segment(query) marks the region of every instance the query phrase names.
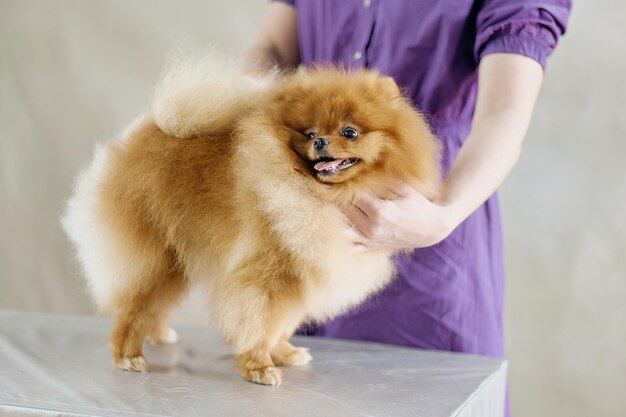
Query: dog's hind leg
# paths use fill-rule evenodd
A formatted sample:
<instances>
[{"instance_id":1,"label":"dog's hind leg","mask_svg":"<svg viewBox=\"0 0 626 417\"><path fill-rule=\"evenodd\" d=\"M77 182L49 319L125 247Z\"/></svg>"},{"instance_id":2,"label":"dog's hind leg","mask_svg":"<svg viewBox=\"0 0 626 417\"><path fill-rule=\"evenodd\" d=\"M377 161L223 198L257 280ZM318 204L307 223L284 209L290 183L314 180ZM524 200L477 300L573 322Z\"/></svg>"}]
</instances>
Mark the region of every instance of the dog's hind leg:
<instances>
[{"instance_id":1,"label":"dog's hind leg","mask_svg":"<svg viewBox=\"0 0 626 417\"><path fill-rule=\"evenodd\" d=\"M289 340L297 328L303 322L303 314L293 314L283 328L282 334L278 342L271 351L271 356L275 364L279 366L301 366L309 363L312 359L308 348L297 347L292 345Z\"/></svg>"},{"instance_id":2,"label":"dog's hind leg","mask_svg":"<svg viewBox=\"0 0 626 417\"><path fill-rule=\"evenodd\" d=\"M155 325L147 334L146 339L149 343L156 345L161 344L170 344L178 342L178 335L175 330L170 327L169 323L172 311L172 309L168 309L158 315Z\"/></svg>"},{"instance_id":3,"label":"dog's hind leg","mask_svg":"<svg viewBox=\"0 0 626 417\"><path fill-rule=\"evenodd\" d=\"M148 365L142 351L143 342L147 337L157 342L167 341L162 339L155 339L169 336L162 329L168 328L167 319L173 306L178 303L186 291L187 283L181 271L171 269L171 265L165 265L146 279L139 281L140 285L128 289L116 295L116 319L114 327L109 336L113 359L116 366L124 370L144 372L148 371Z\"/></svg>"},{"instance_id":4,"label":"dog's hind leg","mask_svg":"<svg viewBox=\"0 0 626 417\"><path fill-rule=\"evenodd\" d=\"M305 365L311 361L312 357L308 348L298 347L292 345L289 341L289 335L281 338L271 353L271 356L275 364L279 366L285 366L289 367L294 366L300 366Z\"/></svg>"}]
</instances>

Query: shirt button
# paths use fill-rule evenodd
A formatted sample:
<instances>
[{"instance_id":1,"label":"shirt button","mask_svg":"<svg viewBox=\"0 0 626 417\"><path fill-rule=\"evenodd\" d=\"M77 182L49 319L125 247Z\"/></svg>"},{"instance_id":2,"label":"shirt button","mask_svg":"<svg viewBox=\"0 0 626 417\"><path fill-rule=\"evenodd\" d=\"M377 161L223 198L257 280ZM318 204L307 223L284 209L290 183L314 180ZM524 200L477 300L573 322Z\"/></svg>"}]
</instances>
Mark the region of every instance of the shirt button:
<instances>
[{"instance_id":1,"label":"shirt button","mask_svg":"<svg viewBox=\"0 0 626 417\"><path fill-rule=\"evenodd\" d=\"M355 60L360 60L362 58L362 54L361 51L356 50L353 56L354 61Z\"/></svg>"},{"instance_id":2,"label":"shirt button","mask_svg":"<svg viewBox=\"0 0 626 417\"><path fill-rule=\"evenodd\" d=\"M363 6L365 9L369 9L371 5L372 1L373 0L363 0Z\"/></svg>"}]
</instances>

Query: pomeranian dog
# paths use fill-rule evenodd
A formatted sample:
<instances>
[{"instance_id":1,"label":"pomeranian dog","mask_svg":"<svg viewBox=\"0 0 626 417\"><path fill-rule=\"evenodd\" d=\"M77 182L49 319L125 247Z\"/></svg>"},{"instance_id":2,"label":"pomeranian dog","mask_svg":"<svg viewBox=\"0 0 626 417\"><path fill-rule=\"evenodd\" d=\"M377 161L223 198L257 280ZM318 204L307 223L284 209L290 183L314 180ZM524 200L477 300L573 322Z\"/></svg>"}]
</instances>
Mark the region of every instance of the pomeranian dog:
<instances>
[{"instance_id":1,"label":"pomeranian dog","mask_svg":"<svg viewBox=\"0 0 626 417\"><path fill-rule=\"evenodd\" d=\"M206 283L212 320L234 352L236 363L244 379L261 384L280 385L282 373L275 367L304 365L312 359L307 349L292 346L288 340L301 323L327 321L368 298L391 280L394 270L390 250L357 251L347 237L348 222L339 207L366 192L384 199L393 198L393 184L402 180L430 199L434 198L440 185L439 146L423 117L402 94L393 79L371 71L319 67L270 76L251 77L234 67L216 61L192 60L171 66L160 83L151 110L118 138L98 147L90 167L79 177L62 224L73 243L99 311L115 315L115 323L109 338L114 364L124 370L145 372L149 368L141 350L145 339L154 343L176 342L177 336L168 323L171 311L194 283Z\"/></svg>"}]
</instances>

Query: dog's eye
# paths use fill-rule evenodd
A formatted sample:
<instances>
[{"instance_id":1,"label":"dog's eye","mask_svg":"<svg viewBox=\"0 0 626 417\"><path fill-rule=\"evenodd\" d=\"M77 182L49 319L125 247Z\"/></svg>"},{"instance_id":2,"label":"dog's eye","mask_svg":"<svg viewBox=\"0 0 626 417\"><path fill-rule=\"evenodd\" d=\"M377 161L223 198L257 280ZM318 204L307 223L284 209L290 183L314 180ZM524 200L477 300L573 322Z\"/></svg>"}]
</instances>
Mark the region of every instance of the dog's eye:
<instances>
[{"instance_id":1,"label":"dog's eye","mask_svg":"<svg viewBox=\"0 0 626 417\"><path fill-rule=\"evenodd\" d=\"M358 133L355 129L348 127L349 128L345 128L342 132L341 135L350 140L353 140L357 138L358 134Z\"/></svg>"},{"instance_id":2,"label":"dog's eye","mask_svg":"<svg viewBox=\"0 0 626 417\"><path fill-rule=\"evenodd\" d=\"M317 135L317 133L315 132L308 132L310 133L305 133L305 135L308 141L309 140L310 140L316 137Z\"/></svg>"}]
</instances>

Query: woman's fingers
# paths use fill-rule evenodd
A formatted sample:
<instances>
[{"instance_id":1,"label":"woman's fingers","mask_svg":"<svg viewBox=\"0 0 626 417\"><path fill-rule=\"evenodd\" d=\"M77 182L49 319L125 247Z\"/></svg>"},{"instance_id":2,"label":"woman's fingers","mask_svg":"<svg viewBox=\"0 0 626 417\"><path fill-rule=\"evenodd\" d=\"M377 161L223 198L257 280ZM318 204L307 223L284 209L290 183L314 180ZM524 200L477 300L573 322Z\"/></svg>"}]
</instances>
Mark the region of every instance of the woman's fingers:
<instances>
[{"instance_id":1,"label":"woman's fingers","mask_svg":"<svg viewBox=\"0 0 626 417\"><path fill-rule=\"evenodd\" d=\"M399 196L397 197L406 197L406 196L416 192L416 191L409 183L405 182L399 182L394 184L393 188L393 192Z\"/></svg>"},{"instance_id":2,"label":"woman's fingers","mask_svg":"<svg viewBox=\"0 0 626 417\"><path fill-rule=\"evenodd\" d=\"M342 207L342 210L354 228L360 232L363 236L367 236L369 221L367 214L354 204L349 204L346 206Z\"/></svg>"},{"instance_id":3,"label":"woman's fingers","mask_svg":"<svg viewBox=\"0 0 626 417\"><path fill-rule=\"evenodd\" d=\"M355 251L360 252L366 251L368 248L368 240L358 231L352 227L347 227L344 234L345 239L353 244Z\"/></svg>"},{"instance_id":4,"label":"woman's fingers","mask_svg":"<svg viewBox=\"0 0 626 417\"><path fill-rule=\"evenodd\" d=\"M377 214L380 209L382 201L379 199L374 197L367 193L362 193L359 197L353 204L361 210L367 216L372 219L376 218Z\"/></svg>"},{"instance_id":5,"label":"woman's fingers","mask_svg":"<svg viewBox=\"0 0 626 417\"><path fill-rule=\"evenodd\" d=\"M344 234L345 239L351 242L356 243L364 244L365 242L365 238L362 234L352 227L347 227Z\"/></svg>"}]
</instances>

